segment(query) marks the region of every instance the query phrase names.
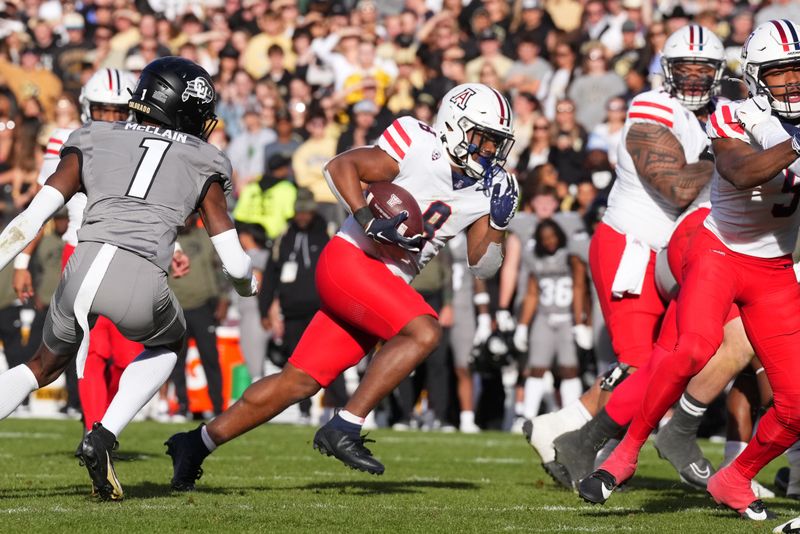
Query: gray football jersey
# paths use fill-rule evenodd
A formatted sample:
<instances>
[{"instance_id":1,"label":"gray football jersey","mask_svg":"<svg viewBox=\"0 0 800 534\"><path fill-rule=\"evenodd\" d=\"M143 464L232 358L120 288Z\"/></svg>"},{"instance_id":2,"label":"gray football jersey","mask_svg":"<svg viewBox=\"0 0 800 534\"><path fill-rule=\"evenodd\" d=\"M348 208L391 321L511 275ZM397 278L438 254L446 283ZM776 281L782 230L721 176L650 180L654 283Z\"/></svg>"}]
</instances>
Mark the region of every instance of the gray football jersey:
<instances>
[{"instance_id":1,"label":"gray football jersey","mask_svg":"<svg viewBox=\"0 0 800 534\"><path fill-rule=\"evenodd\" d=\"M536 257L531 248L525 251L524 259L528 272L536 276L539 286L539 304L537 309L539 314L572 314L573 286L572 272L569 261L570 251L565 247L558 250L552 256Z\"/></svg>"},{"instance_id":2,"label":"gray football jersey","mask_svg":"<svg viewBox=\"0 0 800 534\"><path fill-rule=\"evenodd\" d=\"M215 181L220 182L227 196L231 190L231 164L226 155L213 146L192 135L155 126L121 122L89 122L71 134L60 155L77 152L81 159L81 180L88 198L82 225L78 233L79 242L96 242L112 244L141 256L166 271L170 263L178 229L203 200L209 186Z\"/></svg>"}]
</instances>

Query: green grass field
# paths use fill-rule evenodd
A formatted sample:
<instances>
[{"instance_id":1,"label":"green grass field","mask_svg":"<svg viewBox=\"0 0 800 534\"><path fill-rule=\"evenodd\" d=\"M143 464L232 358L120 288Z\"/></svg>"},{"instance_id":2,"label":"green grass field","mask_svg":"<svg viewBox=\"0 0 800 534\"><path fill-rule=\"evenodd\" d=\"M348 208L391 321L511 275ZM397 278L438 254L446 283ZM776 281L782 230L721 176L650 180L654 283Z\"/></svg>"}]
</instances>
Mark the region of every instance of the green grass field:
<instances>
[{"instance_id":1,"label":"green grass field","mask_svg":"<svg viewBox=\"0 0 800 534\"><path fill-rule=\"evenodd\" d=\"M554 487L520 436L497 433L472 435L375 431L372 451L387 465L386 474L380 477L357 473L311 449L314 428L267 425L221 448L205 462L205 474L192 494L175 494L170 491L171 464L162 442L172 433L190 426L135 422L124 433L116 469L127 495L122 503L97 503L89 497L88 475L72 456L80 435L79 423L72 421L5 420L0 425L0 532L361 532L681 532L767 532L780 522L756 523L742 521L731 512L716 508L704 493L683 489L669 465L658 459L652 446L646 446L637 477L628 491L616 494L604 508L584 505L575 494ZM800 514L800 503L776 498L770 505L783 521ZM721 459L722 446L705 442L704 450L715 463ZM784 459L778 460L759 477L769 485Z\"/></svg>"}]
</instances>

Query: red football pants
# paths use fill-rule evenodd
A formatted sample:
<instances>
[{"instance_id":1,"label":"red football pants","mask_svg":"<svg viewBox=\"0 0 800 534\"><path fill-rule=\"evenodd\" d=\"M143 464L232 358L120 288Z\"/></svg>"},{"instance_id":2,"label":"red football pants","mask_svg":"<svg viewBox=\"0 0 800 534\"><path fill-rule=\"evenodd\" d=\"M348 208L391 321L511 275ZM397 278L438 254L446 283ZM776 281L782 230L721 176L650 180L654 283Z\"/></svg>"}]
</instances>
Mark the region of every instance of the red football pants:
<instances>
[{"instance_id":1,"label":"red football pants","mask_svg":"<svg viewBox=\"0 0 800 534\"><path fill-rule=\"evenodd\" d=\"M606 413L618 424L624 426L630 423L640 406L654 369L664 357L674 349L678 339L677 324L677 303L672 299L663 318L658 338L653 348L653 352L644 365L615 388L605 407ZM710 210L706 208L699 208L684 218L672 234L667 249L669 265L673 275L680 286L682 279L681 269L688 251L691 238L701 227ZM724 324L739 316L738 307L734 305L730 309Z\"/></svg>"},{"instance_id":2,"label":"red football pants","mask_svg":"<svg viewBox=\"0 0 800 534\"><path fill-rule=\"evenodd\" d=\"M307 373L325 388L344 370L357 364L380 339L387 340L393 337L414 318L423 315L438 317L436 313L413 288L402 279L392 273L383 262L371 257L341 237L334 237L325 247L319 259L315 280L322 305L303 334L289 361L295 367Z\"/></svg>"},{"instance_id":3,"label":"red football pants","mask_svg":"<svg viewBox=\"0 0 800 534\"><path fill-rule=\"evenodd\" d=\"M755 438L734 464L745 476L752 477L765 465L797 440L800 430L800 383L796 379L800 370L800 361L794 355L800 341L800 286L797 282L790 256L765 259L732 252L709 230L702 228L693 238L683 268L684 282L677 301L678 341L674 349L653 370L654 379L650 382L640 411L634 418L620 450L620 454L629 454L638 450L672 404L677 401L690 379L702 369L721 344L724 323L732 304L738 303L746 332L764 366L774 392L774 407L762 418Z\"/></svg>"},{"instance_id":4,"label":"red football pants","mask_svg":"<svg viewBox=\"0 0 800 534\"><path fill-rule=\"evenodd\" d=\"M606 224L600 222L591 241L589 259L593 282L596 288L600 305L611 339L614 351L619 361L638 368L644 365L651 354L658 334L660 323L666 307L659 294L655 282L655 253L652 251L640 295L627 295L622 298L612 297L611 289L626 245L625 235L619 233Z\"/></svg>"},{"instance_id":5,"label":"red football pants","mask_svg":"<svg viewBox=\"0 0 800 534\"><path fill-rule=\"evenodd\" d=\"M120 377L125 369L144 349L142 344L131 341L124 337L110 320L100 315L90 333L89 349L85 366L83 378L78 381L78 385L86 429L90 430L93 423L101 420L118 389Z\"/></svg>"}]
</instances>

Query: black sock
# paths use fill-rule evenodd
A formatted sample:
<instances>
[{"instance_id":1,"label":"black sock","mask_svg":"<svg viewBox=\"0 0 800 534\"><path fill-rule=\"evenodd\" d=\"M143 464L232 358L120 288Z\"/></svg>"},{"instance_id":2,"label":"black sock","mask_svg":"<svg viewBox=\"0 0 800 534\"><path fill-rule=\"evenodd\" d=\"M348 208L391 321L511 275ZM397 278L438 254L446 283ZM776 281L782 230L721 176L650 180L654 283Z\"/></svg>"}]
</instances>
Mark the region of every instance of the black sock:
<instances>
[{"instance_id":1,"label":"black sock","mask_svg":"<svg viewBox=\"0 0 800 534\"><path fill-rule=\"evenodd\" d=\"M351 435L360 436L362 426L354 423L349 422L340 417L338 413L325 425Z\"/></svg>"},{"instance_id":2,"label":"black sock","mask_svg":"<svg viewBox=\"0 0 800 534\"><path fill-rule=\"evenodd\" d=\"M696 436L699 427L708 405L697 400L685 392L680 399L669 424L677 431L683 435L692 436Z\"/></svg>"}]
</instances>

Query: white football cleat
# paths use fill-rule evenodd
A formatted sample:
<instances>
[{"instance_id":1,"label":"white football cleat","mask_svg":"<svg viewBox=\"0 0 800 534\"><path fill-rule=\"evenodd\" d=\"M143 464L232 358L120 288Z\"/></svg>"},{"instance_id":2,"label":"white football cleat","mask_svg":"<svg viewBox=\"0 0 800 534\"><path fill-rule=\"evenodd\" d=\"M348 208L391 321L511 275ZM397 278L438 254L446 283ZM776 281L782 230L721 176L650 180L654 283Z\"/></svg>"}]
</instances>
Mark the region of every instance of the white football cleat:
<instances>
[{"instance_id":1,"label":"white football cleat","mask_svg":"<svg viewBox=\"0 0 800 534\"><path fill-rule=\"evenodd\" d=\"M574 428L560 416L560 411L556 411L538 416L524 423L523 430L526 440L540 457L543 464L555 461L555 450L553 446L554 440L564 433L580 428L580 426Z\"/></svg>"}]
</instances>

